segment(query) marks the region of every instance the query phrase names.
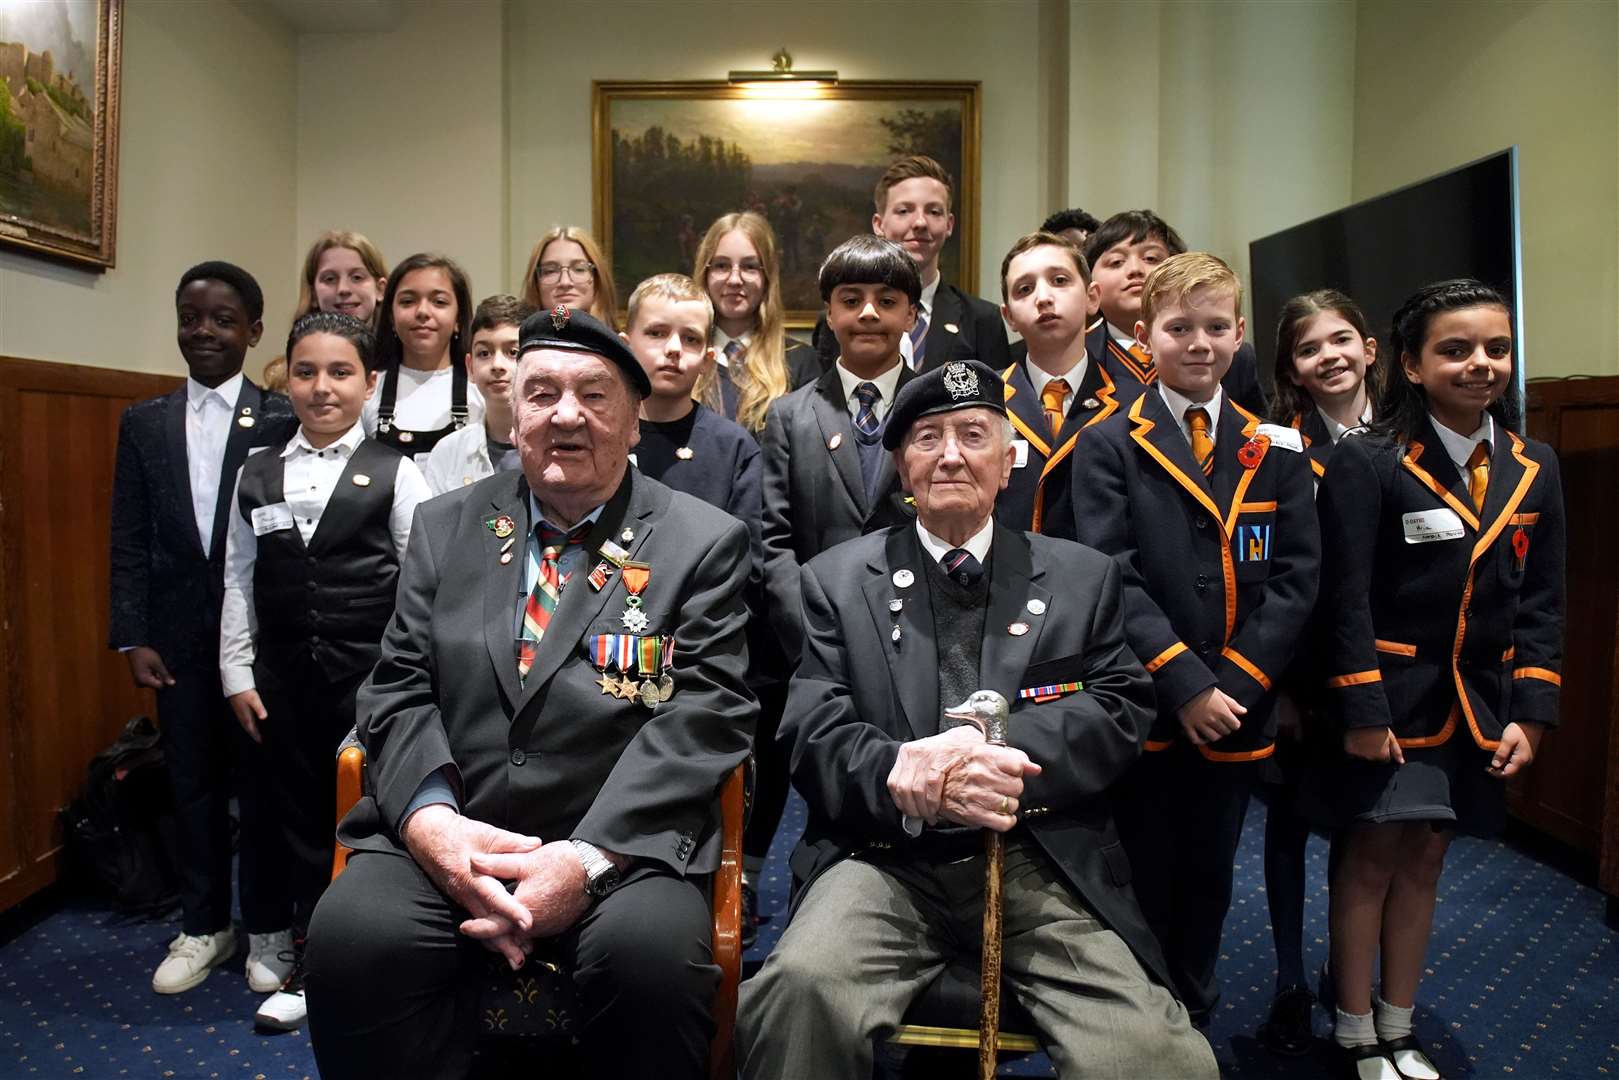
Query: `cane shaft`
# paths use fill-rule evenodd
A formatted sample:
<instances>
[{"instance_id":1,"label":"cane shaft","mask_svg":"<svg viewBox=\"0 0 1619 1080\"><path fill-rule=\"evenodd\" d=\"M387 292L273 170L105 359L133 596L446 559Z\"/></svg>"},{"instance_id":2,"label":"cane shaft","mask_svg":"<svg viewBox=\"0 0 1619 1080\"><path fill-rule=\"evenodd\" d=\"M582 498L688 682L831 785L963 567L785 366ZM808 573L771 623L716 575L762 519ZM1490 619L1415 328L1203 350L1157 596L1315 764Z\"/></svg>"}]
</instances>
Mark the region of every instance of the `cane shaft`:
<instances>
[{"instance_id":1,"label":"cane shaft","mask_svg":"<svg viewBox=\"0 0 1619 1080\"><path fill-rule=\"evenodd\" d=\"M1001 988L1002 946L1002 875L1004 851L1004 839L1002 833L991 831L986 833L986 868L982 958L981 963L981 1004L979 1054L979 1080L992 1080L996 1071Z\"/></svg>"}]
</instances>

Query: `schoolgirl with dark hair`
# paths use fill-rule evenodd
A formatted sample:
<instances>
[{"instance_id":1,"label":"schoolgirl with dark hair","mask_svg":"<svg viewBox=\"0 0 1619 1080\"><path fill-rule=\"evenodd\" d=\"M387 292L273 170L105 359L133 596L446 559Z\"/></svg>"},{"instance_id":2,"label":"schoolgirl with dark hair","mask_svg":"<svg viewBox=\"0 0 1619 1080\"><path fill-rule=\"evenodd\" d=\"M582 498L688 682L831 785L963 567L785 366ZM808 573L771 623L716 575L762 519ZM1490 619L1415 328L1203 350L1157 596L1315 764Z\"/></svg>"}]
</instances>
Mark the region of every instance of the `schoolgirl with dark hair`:
<instances>
[{"instance_id":1,"label":"schoolgirl with dark hair","mask_svg":"<svg viewBox=\"0 0 1619 1080\"><path fill-rule=\"evenodd\" d=\"M1342 440L1321 484L1319 503L1325 554L1327 704L1344 749L1334 781L1342 812L1341 851L1331 882L1331 968L1337 996L1336 1031L1342 1076L1425 1080L1439 1075L1410 1028L1446 848L1457 830L1488 834L1505 823L1503 781L1530 765L1544 730L1557 725L1564 613L1564 517L1557 460L1548 447L1513 431L1513 327L1505 297L1479 281L1459 280L1432 284L1413 295L1396 314L1389 340L1390 371L1371 434ZM1381 987L1373 995L1373 969L1381 960Z\"/></svg>"},{"instance_id":2,"label":"schoolgirl with dark hair","mask_svg":"<svg viewBox=\"0 0 1619 1080\"><path fill-rule=\"evenodd\" d=\"M457 263L444 255L421 253L405 258L388 276L377 319L377 368L381 376L378 392L366 402L364 420L368 435L423 462L437 442L456 430L482 421L484 403L475 387L469 386L465 367L460 361L466 354L472 305L469 278Z\"/></svg>"}]
</instances>

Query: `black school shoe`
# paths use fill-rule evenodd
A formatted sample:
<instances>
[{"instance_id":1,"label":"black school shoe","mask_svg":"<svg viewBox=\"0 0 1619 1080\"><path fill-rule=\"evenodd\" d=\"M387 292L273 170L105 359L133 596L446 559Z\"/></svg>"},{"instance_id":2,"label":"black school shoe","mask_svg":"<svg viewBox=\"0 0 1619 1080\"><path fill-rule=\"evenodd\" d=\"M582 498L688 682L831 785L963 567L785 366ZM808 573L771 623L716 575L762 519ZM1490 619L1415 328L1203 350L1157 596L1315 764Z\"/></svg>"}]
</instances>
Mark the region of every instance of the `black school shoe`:
<instances>
[{"instance_id":1,"label":"black school shoe","mask_svg":"<svg viewBox=\"0 0 1619 1080\"><path fill-rule=\"evenodd\" d=\"M741 912L740 925L742 950L747 951L756 944L758 923L757 910L757 893L752 887L744 883L741 890Z\"/></svg>"},{"instance_id":2,"label":"black school shoe","mask_svg":"<svg viewBox=\"0 0 1619 1080\"><path fill-rule=\"evenodd\" d=\"M1383 1046L1377 1042L1350 1047L1334 1042L1334 1050L1332 1075L1339 1080L1374 1080L1380 1076L1399 1076L1397 1068ZM1376 1062L1382 1062L1382 1068L1377 1067Z\"/></svg>"},{"instance_id":3,"label":"black school shoe","mask_svg":"<svg viewBox=\"0 0 1619 1080\"><path fill-rule=\"evenodd\" d=\"M1270 1052L1284 1056L1297 1057L1309 1053L1313 1045L1312 1012L1315 999L1306 986L1293 984L1278 991L1271 1004L1268 1016L1257 1032L1258 1041Z\"/></svg>"}]
</instances>

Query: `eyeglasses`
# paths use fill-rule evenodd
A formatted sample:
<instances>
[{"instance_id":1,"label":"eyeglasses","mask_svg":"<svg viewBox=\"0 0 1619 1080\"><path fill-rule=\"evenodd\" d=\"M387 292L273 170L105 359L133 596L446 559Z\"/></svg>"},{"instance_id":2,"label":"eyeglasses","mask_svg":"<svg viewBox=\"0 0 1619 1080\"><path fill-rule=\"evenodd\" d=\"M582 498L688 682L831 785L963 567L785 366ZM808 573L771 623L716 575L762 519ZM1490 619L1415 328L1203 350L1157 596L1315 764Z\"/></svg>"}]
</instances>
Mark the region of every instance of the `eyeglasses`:
<instances>
[{"instance_id":1,"label":"eyeglasses","mask_svg":"<svg viewBox=\"0 0 1619 1080\"><path fill-rule=\"evenodd\" d=\"M565 274L572 280L580 280L593 276L597 268L589 261L578 261L569 264L551 263L541 263L537 269L537 278L543 282L555 282Z\"/></svg>"},{"instance_id":2,"label":"eyeglasses","mask_svg":"<svg viewBox=\"0 0 1619 1080\"><path fill-rule=\"evenodd\" d=\"M746 260L740 263L734 263L726 258L709 262L705 270L709 276L724 279L729 277L735 270L744 281L763 281L764 269L760 262L753 260Z\"/></svg>"}]
</instances>

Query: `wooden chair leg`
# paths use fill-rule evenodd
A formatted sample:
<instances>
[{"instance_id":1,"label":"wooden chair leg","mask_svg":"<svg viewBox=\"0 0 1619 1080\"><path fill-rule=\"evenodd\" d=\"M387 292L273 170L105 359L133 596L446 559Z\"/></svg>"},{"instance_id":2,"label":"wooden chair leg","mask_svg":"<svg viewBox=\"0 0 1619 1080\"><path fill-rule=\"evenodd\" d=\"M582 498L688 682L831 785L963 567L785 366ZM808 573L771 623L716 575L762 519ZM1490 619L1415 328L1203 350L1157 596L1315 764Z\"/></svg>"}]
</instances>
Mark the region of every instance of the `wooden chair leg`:
<instances>
[{"instance_id":1,"label":"wooden chair leg","mask_svg":"<svg viewBox=\"0 0 1619 1080\"><path fill-rule=\"evenodd\" d=\"M741 888L744 805L744 769L740 765L725 782L721 796L722 820L722 860L713 882L714 922L712 944L714 958L721 970L721 980L713 1008L716 1027L710 1055L710 1075L713 1080L735 1080L734 1033L742 957L741 936Z\"/></svg>"},{"instance_id":2,"label":"wooden chair leg","mask_svg":"<svg viewBox=\"0 0 1619 1080\"><path fill-rule=\"evenodd\" d=\"M355 743L344 747L338 757L336 793L336 823L340 823L361 797L366 757L364 749ZM342 871L353 851L340 843L335 846L331 875L333 881Z\"/></svg>"}]
</instances>

